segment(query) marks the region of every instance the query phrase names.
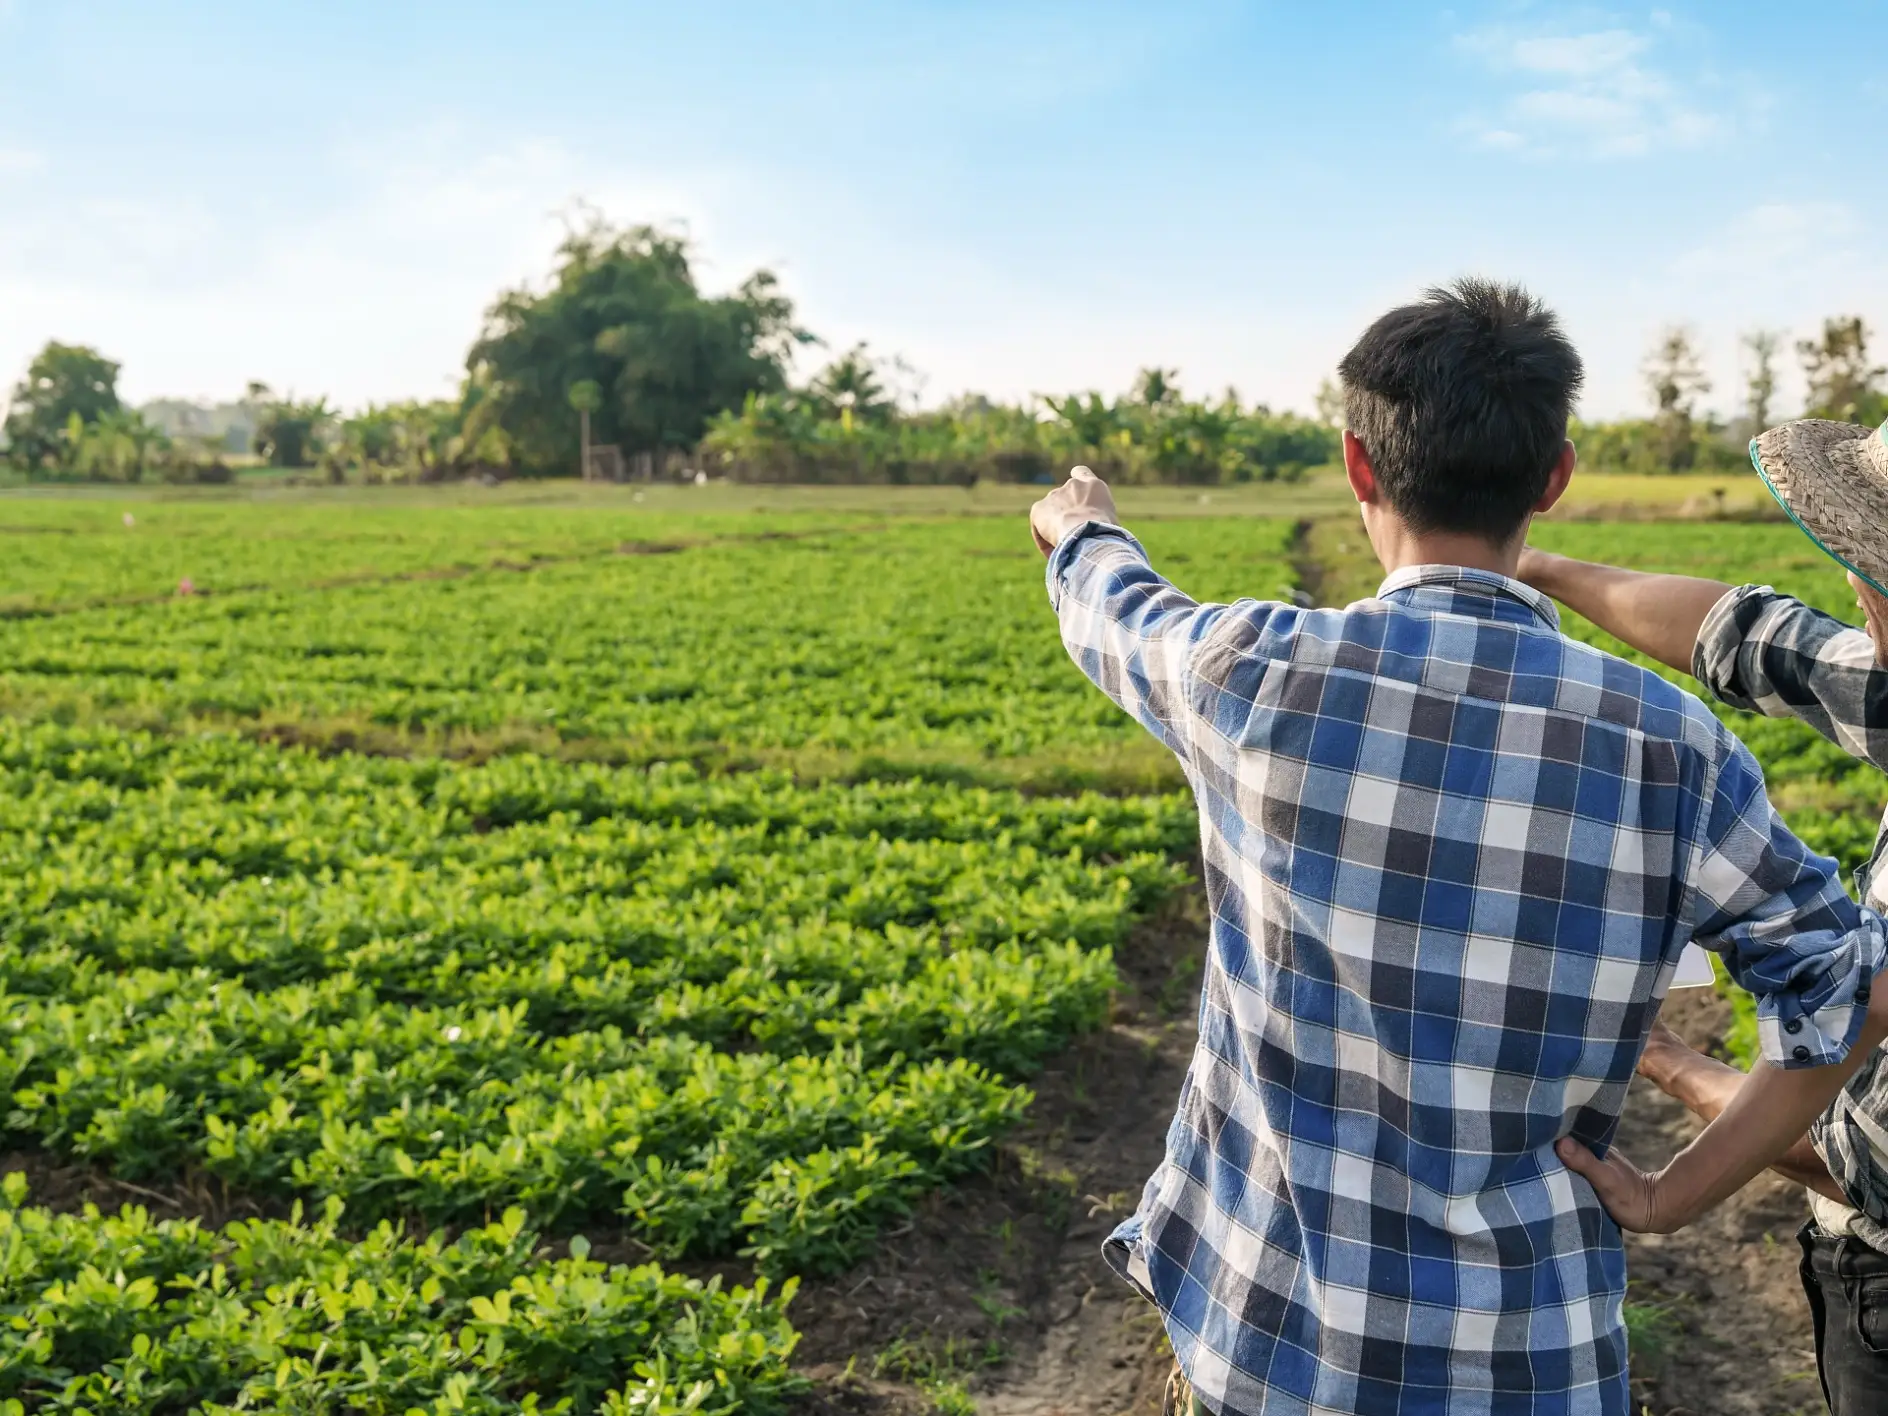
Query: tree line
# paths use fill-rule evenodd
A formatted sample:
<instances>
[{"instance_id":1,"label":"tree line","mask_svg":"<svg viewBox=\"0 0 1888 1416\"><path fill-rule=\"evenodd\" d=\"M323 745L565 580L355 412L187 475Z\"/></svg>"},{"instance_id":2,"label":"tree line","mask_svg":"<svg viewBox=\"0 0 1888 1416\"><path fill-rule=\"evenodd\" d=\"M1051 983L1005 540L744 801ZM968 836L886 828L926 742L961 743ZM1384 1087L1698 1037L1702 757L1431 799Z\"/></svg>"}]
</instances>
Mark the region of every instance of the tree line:
<instances>
[{"instance_id":1,"label":"tree line","mask_svg":"<svg viewBox=\"0 0 1888 1416\"><path fill-rule=\"evenodd\" d=\"M1645 418L1576 425L1572 432L1585 464L1605 470L1647 473L1739 470L1746 464L1748 440L1786 415L1778 406L1779 365L1787 340L1783 332L1759 329L1739 339L1743 365L1736 413L1727 420L1701 408L1701 399L1712 390L1694 333L1679 325L1661 332L1644 364L1643 374L1650 410ZM1872 361L1867 324L1860 316L1826 318L1816 335L1795 341L1794 352L1803 374L1807 396L1802 415L1877 426L1888 419L1888 369Z\"/></svg>"},{"instance_id":2,"label":"tree line","mask_svg":"<svg viewBox=\"0 0 1888 1416\"><path fill-rule=\"evenodd\" d=\"M4 424L6 461L27 475L112 481L229 479L232 429L247 433L253 458L334 481L436 481L477 475L568 476L580 470L583 438L649 466L682 465L747 481L922 482L1041 479L1080 461L1117 480L1208 484L1292 478L1335 459L1342 401L1328 382L1311 418L1243 402L1233 389L1213 399L1183 394L1175 370L1147 368L1121 397L1087 392L1007 404L970 394L935 408L920 408L907 367L858 344L796 384L796 356L817 343L770 271L757 271L728 295L701 291L684 238L646 225L617 229L593 217L561 242L547 287L505 290L488 309L455 398L373 405L351 414L255 383L212 426L178 416L175 402L132 410L117 395L118 364L86 346L48 343L13 390ZM1710 389L1693 335L1679 328L1663 334L1645 366L1649 416L1576 428L1586 463L1609 470L1668 472L1721 469L1743 461L1743 440L1772 420L1783 337L1763 330L1745 338L1748 371L1740 416L1724 422L1700 407ZM1883 368L1872 364L1862 318L1827 319L1819 335L1797 343L1812 413L1868 423L1888 418Z\"/></svg>"}]
</instances>

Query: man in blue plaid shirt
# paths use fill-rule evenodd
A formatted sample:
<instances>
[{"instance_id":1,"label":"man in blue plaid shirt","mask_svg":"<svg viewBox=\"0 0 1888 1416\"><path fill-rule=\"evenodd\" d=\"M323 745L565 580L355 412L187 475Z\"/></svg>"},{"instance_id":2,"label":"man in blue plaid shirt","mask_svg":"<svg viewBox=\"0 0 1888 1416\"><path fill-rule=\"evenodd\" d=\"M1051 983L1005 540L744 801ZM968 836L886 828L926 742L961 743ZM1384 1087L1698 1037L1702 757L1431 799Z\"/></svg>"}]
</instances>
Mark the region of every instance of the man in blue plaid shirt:
<instances>
[{"instance_id":1,"label":"man in blue plaid shirt","mask_svg":"<svg viewBox=\"0 0 1888 1416\"><path fill-rule=\"evenodd\" d=\"M1830 862L1809 852L1776 819L1753 758L1699 701L1655 675L1562 637L1552 601L1513 578L1531 517L1556 502L1574 470L1566 427L1582 368L1551 314L1519 289L1468 280L1379 319L1344 360L1346 472L1387 578L1376 597L1337 611L1255 601L1202 606L1159 577L1118 519L1106 486L1082 468L1031 512L1064 642L1085 674L1175 751L1197 796L1212 920L1195 1053L1161 1165L1107 1248L1111 1264L1162 1311L1188 1407L1231 1416L1422 1413L1628 1416L1624 1257L1618 1226L1673 1230L1722 1200L1797 1140L1888 1026L1888 999L1868 1001L1888 945L1882 922L1847 899ZM1655 1175L1607 1151L1636 1061L1687 939L1717 950L1734 978L1758 996L1763 1057L1717 1122Z\"/></svg>"}]
</instances>

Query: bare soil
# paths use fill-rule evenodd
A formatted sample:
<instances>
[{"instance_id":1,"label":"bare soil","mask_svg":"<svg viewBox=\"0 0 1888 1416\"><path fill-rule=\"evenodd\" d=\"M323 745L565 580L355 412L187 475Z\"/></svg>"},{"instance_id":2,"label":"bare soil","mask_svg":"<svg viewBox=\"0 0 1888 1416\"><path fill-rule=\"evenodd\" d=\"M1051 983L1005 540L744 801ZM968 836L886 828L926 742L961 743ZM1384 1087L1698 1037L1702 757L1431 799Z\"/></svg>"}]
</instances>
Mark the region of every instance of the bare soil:
<instances>
[{"instance_id":1,"label":"bare soil","mask_svg":"<svg viewBox=\"0 0 1888 1416\"><path fill-rule=\"evenodd\" d=\"M144 1185L114 1177L98 1166L61 1158L32 1145L0 1151L0 1176L17 1170L26 1176L31 1204L66 1213L77 1213L90 1203L105 1213L114 1213L127 1204L144 1207L157 1220L195 1218L214 1227L242 1219L286 1217L291 1208L290 1203L233 1192L213 1177L194 1172Z\"/></svg>"},{"instance_id":2,"label":"bare soil","mask_svg":"<svg viewBox=\"0 0 1888 1416\"><path fill-rule=\"evenodd\" d=\"M1136 1416L1157 1412L1171 1357L1157 1314L1105 1266L1099 1246L1114 1226L1133 1212L1145 1181L1162 1159L1165 1135L1192 1050L1206 917L1203 893L1187 891L1137 929L1116 955L1124 981L1108 1028L1074 1045L1030 1081L1037 1095L1026 1124L1003 1141L988 1174L928 1198L905 1227L882 1240L874 1256L839 1280L804 1288L792 1311L803 1336L800 1363L816 1383L807 1410L895 1416L932 1407L925 1391L950 1381L972 1395L982 1416Z\"/></svg>"}]
</instances>

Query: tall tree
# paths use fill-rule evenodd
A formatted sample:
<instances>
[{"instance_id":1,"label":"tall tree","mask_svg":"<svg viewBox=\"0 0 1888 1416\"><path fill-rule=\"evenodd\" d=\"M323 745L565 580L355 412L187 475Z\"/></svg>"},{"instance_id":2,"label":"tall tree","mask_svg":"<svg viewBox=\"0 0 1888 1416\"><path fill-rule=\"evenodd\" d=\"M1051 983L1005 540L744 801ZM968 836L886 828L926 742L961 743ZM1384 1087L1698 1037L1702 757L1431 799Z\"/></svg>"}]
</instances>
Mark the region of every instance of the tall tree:
<instances>
[{"instance_id":1,"label":"tall tree","mask_svg":"<svg viewBox=\"0 0 1888 1416\"><path fill-rule=\"evenodd\" d=\"M602 405L602 394L599 385L594 380L581 380L571 386L567 392L567 401L579 415L580 443L579 476L586 481L592 477L591 458L591 417Z\"/></svg>"},{"instance_id":2,"label":"tall tree","mask_svg":"<svg viewBox=\"0 0 1888 1416\"><path fill-rule=\"evenodd\" d=\"M782 391L791 350L807 337L792 324L792 306L768 271L756 272L730 296L704 297L695 283L688 245L680 236L643 225L619 230L595 219L561 243L551 286L540 294L524 288L503 294L488 312L483 333L468 355L468 366L508 436L520 469L541 474L565 472L579 457L577 420L570 418L569 389L588 380L603 392L593 419L594 437L633 452L693 447L715 413L742 408L748 394Z\"/></svg>"},{"instance_id":3,"label":"tall tree","mask_svg":"<svg viewBox=\"0 0 1888 1416\"><path fill-rule=\"evenodd\" d=\"M260 413L254 438L254 450L273 467L302 468L313 466L321 449L323 435L334 416L323 397L312 402L297 402L291 396L266 403Z\"/></svg>"},{"instance_id":4,"label":"tall tree","mask_svg":"<svg viewBox=\"0 0 1888 1416\"><path fill-rule=\"evenodd\" d=\"M1825 319L1820 338L1798 341L1797 349L1809 386L1810 415L1850 422L1878 422L1888 415L1888 401L1880 385L1888 370L1869 363L1867 327L1860 315Z\"/></svg>"},{"instance_id":5,"label":"tall tree","mask_svg":"<svg viewBox=\"0 0 1888 1416\"><path fill-rule=\"evenodd\" d=\"M1746 414L1752 437L1769 427L1772 408L1777 386L1776 357L1781 346L1780 336L1772 331L1760 329L1743 336L1742 345L1751 358L1746 375Z\"/></svg>"},{"instance_id":6,"label":"tall tree","mask_svg":"<svg viewBox=\"0 0 1888 1416\"><path fill-rule=\"evenodd\" d=\"M896 404L885 386L879 366L871 356L866 344L860 343L832 362L815 377L807 391L815 407L826 416L836 418L849 428L855 421L880 422L892 415Z\"/></svg>"},{"instance_id":7,"label":"tall tree","mask_svg":"<svg viewBox=\"0 0 1888 1416\"><path fill-rule=\"evenodd\" d=\"M121 409L115 382L121 366L90 347L49 342L29 365L24 377L13 390L4 426L12 460L34 469L60 459L74 417L85 427Z\"/></svg>"},{"instance_id":8,"label":"tall tree","mask_svg":"<svg viewBox=\"0 0 1888 1416\"><path fill-rule=\"evenodd\" d=\"M1134 400L1149 407L1156 407L1180 401L1181 395L1177 382L1179 371L1153 367L1141 370L1136 379L1132 395Z\"/></svg>"},{"instance_id":9,"label":"tall tree","mask_svg":"<svg viewBox=\"0 0 1888 1416\"><path fill-rule=\"evenodd\" d=\"M1340 429L1344 427L1346 418L1343 389L1338 381L1327 376L1321 381L1315 396L1314 405L1317 420L1331 427Z\"/></svg>"},{"instance_id":10,"label":"tall tree","mask_svg":"<svg viewBox=\"0 0 1888 1416\"><path fill-rule=\"evenodd\" d=\"M1644 366L1644 374L1657 410L1654 419L1661 464L1669 471L1689 470L1696 458L1697 446L1694 425L1695 400L1711 388L1704 373L1690 331L1676 325L1663 332Z\"/></svg>"}]
</instances>

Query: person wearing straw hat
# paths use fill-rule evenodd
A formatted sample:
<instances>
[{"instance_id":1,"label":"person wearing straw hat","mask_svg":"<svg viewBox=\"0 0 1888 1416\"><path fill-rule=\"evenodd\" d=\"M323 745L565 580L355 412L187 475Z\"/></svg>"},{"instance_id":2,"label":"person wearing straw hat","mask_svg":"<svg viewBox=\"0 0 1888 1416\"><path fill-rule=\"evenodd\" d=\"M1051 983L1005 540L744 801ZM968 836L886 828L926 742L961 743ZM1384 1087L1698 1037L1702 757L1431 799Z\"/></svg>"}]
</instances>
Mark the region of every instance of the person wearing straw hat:
<instances>
[{"instance_id":1,"label":"person wearing straw hat","mask_svg":"<svg viewBox=\"0 0 1888 1416\"><path fill-rule=\"evenodd\" d=\"M1888 771L1888 430L1808 418L1767 431L1750 445L1755 469L1793 522L1847 570L1865 626L1854 628L1768 587L1631 571L1529 550L1520 561L1518 576L1639 650L1702 680L1722 701L1747 710L1803 720L1859 758ZM1812 1214L1800 1233L1802 1281L1811 1310L1824 1395L1835 1416L1888 1413L1888 1048L1876 1049L1824 1114L1772 1169L1808 1187ZM1662 1023L1654 1025L1638 1071L1708 1122L1724 1110L1744 1074L1693 1050ZM1866 904L1888 911L1887 814L1871 857L1856 878Z\"/></svg>"}]
</instances>

